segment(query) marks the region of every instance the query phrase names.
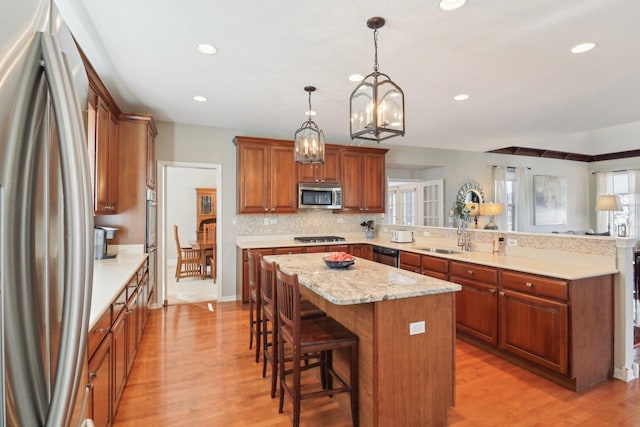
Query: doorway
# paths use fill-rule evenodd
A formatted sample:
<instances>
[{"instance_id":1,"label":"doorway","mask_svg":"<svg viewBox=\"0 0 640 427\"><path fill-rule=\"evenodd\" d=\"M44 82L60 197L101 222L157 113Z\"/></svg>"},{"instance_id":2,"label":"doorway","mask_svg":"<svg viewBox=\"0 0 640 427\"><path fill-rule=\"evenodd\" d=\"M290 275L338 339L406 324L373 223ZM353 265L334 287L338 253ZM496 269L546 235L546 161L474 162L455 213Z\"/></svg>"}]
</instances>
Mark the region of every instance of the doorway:
<instances>
[{"instance_id":1,"label":"doorway","mask_svg":"<svg viewBox=\"0 0 640 427\"><path fill-rule=\"evenodd\" d=\"M196 239L196 188L216 188L216 221L222 224L222 166L217 164L159 161L158 166L158 239L158 294L157 303L164 305L215 300L221 300L224 269L220 262L222 245L221 241L222 227L216 227L216 235L217 249L215 253L216 279L215 284L211 278L203 279L182 279L176 283L174 276L177 254L172 225L178 225L181 246L188 246L188 242ZM179 289L183 297L175 298L175 289Z\"/></svg>"}]
</instances>

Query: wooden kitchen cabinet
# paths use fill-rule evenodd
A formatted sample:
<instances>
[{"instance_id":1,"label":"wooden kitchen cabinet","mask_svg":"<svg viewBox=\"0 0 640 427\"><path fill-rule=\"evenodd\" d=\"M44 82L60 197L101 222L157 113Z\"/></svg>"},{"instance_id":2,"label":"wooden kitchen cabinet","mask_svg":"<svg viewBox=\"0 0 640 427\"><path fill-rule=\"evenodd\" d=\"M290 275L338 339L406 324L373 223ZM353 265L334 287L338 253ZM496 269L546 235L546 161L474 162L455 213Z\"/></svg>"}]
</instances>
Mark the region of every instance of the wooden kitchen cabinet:
<instances>
[{"instance_id":1,"label":"wooden kitchen cabinet","mask_svg":"<svg viewBox=\"0 0 640 427\"><path fill-rule=\"evenodd\" d=\"M127 374L127 358L126 347L127 343L126 326L126 322L127 316L125 312L120 312L113 324L112 328L113 346L113 354L114 388L113 405L114 409L117 409L126 384Z\"/></svg>"},{"instance_id":2,"label":"wooden kitchen cabinet","mask_svg":"<svg viewBox=\"0 0 640 427\"><path fill-rule=\"evenodd\" d=\"M216 195L217 191L216 188L196 188L196 231L199 239L204 230L203 225L206 223L215 222L217 214L216 207Z\"/></svg>"},{"instance_id":3,"label":"wooden kitchen cabinet","mask_svg":"<svg viewBox=\"0 0 640 427\"><path fill-rule=\"evenodd\" d=\"M365 148L365 149L352 148L340 150L340 159L342 171L341 176L342 180L343 198L342 212L375 213L385 213L386 191L385 160L386 150Z\"/></svg>"},{"instance_id":4,"label":"wooden kitchen cabinet","mask_svg":"<svg viewBox=\"0 0 640 427\"><path fill-rule=\"evenodd\" d=\"M151 189L155 189L156 185L156 180L157 168L155 158L155 138L157 134L157 131L154 126L147 126L147 132L145 144L146 148L146 183L147 187Z\"/></svg>"},{"instance_id":5,"label":"wooden kitchen cabinet","mask_svg":"<svg viewBox=\"0 0 640 427\"><path fill-rule=\"evenodd\" d=\"M372 245L366 244L350 244L348 252L354 256L373 261L373 249Z\"/></svg>"},{"instance_id":6,"label":"wooden kitchen cabinet","mask_svg":"<svg viewBox=\"0 0 640 427\"><path fill-rule=\"evenodd\" d=\"M437 278L444 280L448 280L449 276L449 261L446 259L432 256L422 255L421 260L421 274Z\"/></svg>"},{"instance_id":7,"label":"wooden kitchen cabinet","mask_svg":"<svg viewBox=\"0 0 640 427\"><path fill-rule=\"evenodd\" d=\"M111 426L113 421L112 400L112 389L113 383L111 374L112 370L112 355L111 334L109 333L95 351L89 360L89 375L92 386L89 399L90 403L90 415L96 427Z\"/></svg>"},{"instance_id":8,"label":"wooden kitchen cabinet","mask_svg":"<svg viewBox=\"0 0 640 427\"><path fill-rule=\"evenodd\" d=\"M298 182L311 183L332 183L337 184L341 182L340 175L340 158L338 148L327 144L325 147L325 164L296 164L298 178Z\"/></svg>"},{"instance_id":9,"label":"wooden kitchen cabinet","mask_svg":"<svg viewBox=\"0 0 640 427\"><path fill-rule=\"evenodd\" d=\"M258 138L236 137L234 141L237 147L237 169L238 203L237 210L239 214L288 213L294 213L297 209L297 199L296 195L297 181L296 169L294 159L293 141L270 140Z\"/></svg>"},{"instance_id":10,"label":"wooden kitchen cabinet","mask_svg":"<svg viewBox=\"0 0 640 427\"><path fill-rule=\"evenodd\" d=\"M456 292L456 329L493 345L498 345L498 272L496 268L454 261L449 262L449 281L460 284L462 288L460 292Z\"/></svg>"},{"instance_id":11,"label":"wooden kitchen cabinet","mask_svg":"<svg viewBox=\"0 0 640 427\"><path fill-rule=\"evenodd\" d=\"M399 268L404 270L411 271L417 273L421 273L421 255L413 252L400 251L399 256Z\"/></svg>"},{"instance_id":12,"label":"wooden kitchen cabinet","mask_svg":"<svg viewBox=\"0 0 640 427\"><path fill-rule=\"evenodd\" d=\"M152 115L122 113L119 119L119 199L118 212L114 215L104 215L96 216L95 220L96 224L119 228L115 238L111 243L115 245L144 245L146 240L147 176L148 171L155 162L150 163L148 158L150 138L158 134Z\"/></svg>"},{"instance_id":13,"label":"wooden kitchen cabinet","mask_svg":"<svg viewBox=\"0 0 640 427\"><path fill-rule=\"evenodd\" d=\"M119 143L118 134L118 118L117 113L112 112L108 103L94 91L89 97L88 116L89 120L96 120L88 125L88 139L90 158L90 169L93 181L94 211L98 214L113 214L118 212L118 187L119 183L118 158Z\"/></svg>"}]
</instances>

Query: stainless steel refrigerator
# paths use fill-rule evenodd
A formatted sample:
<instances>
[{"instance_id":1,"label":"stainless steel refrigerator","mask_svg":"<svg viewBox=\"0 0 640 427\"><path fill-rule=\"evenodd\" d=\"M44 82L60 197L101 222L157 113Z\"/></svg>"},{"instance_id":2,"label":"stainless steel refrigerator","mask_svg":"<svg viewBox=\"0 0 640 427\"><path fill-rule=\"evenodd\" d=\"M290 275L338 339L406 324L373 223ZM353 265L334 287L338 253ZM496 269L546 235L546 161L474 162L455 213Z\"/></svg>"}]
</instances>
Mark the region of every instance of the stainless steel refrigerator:
<instances>
[{"instance_id":1,"label":"stainless steel refrigerator","mask_svg":"<svg viewBox=\"0 0 640 427\"><path fill-rule=\"evenodd\" d=\"M83 388L87 382L82 373L86 349L93 268L93 216L86 144L85 116L88 81L81 59L71 36L52 1L46 0L0 0L0 180L0 370L2 410L0 416L0 426L69 426L80 384Z\"/></svg>"}]
</instances>

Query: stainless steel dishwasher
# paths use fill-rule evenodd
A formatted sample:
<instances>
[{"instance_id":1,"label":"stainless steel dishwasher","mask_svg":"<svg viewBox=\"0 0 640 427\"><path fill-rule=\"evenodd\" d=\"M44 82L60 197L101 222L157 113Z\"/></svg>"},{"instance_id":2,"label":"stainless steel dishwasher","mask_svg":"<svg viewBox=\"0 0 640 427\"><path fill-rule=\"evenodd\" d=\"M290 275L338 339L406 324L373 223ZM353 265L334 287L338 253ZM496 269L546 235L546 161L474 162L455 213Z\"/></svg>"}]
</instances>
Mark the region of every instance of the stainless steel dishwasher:
<instances>
[{"instance_id":1,"label":"stainless steel dishwasher","mask_svg":"<svg viewBox=\"0 0 640 427\"><path fill-rule=\"evenodd\" d=\"M389 248L381 246L373 246L373 260L376 262L394 267L398 267L399 252L397 249Z\"/></svg>"}]
</instances>

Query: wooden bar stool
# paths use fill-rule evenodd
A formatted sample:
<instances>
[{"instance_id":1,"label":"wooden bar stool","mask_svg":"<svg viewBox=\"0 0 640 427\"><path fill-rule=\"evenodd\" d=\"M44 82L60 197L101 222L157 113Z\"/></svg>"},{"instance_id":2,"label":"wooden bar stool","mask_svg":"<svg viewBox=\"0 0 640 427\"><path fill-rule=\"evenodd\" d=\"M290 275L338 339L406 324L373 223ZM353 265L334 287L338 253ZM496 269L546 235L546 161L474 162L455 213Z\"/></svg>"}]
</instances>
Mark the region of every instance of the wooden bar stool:
<instances>
[{"instance_id":1,"label":"wooden bar stool","mask_svg":"<svg viewBox=\"0 0 640 427\"><path fill-rule=\"evenodd\" d=\"M262 323L263 365L262 378L266 377L267 362L271 365L271 398L275 397L278 374L278 346L276 282L275 281L276 263L267 261L263 259L262 255L259 255L260 267L261 295L262 299L261 303L263 311L262 316ZM301 299L301 318L308 318L325 316L326 313L307 300ZM305 360L308 364L309 357L307 356ZM267 338L271 335L271 341Z\"/></svg>"},{"instance_id":2,"label":"wooden bar stool","mask_svg":"<svg viewBox=\"0 0 640 427\"><path fill-rule=\"evenodd\" d=\"M257 254L250 250L247 251L248 265L249 304L249 320L250 342L249 349L252 349L255 341L255 363L259 362L261 346L260 345L262 320L261 317L262 310L261 305L261 291L258 264L259 259Z\"/></svg>"},{"instance_id":3,"label":"wooden bar stool","mask_svg":"<svg viewBox=\"0 0 640 427\"><path fill-rule=\"evenodd\" d=\"M353 427L359 426L358 397L358 337L338 322L328 316L304 319L300 315L300 298L298 278L296 274L289 275L276 268L278 328L278 358L284 362L279 364L280 387L279 413L283 412L284 397L285 391L293 401L293 426L298 427L300 420L300 401L304 399L327 396L345 392L350 394ZM332 368L333 349L349 348L350 356L350 381L347 385ZM301 370L318 366L321 367L322 390L301 393L300 375ZM323 355L320 362L312 363L307 366L301 366L303 354L319 353ZM292 359L291 369L286 369L284 359L286 343L291 347ZM339 383L339 387L333 388L333 378ZM292 377L292 384L287 384L287 376Z\"/></svg>"}]
</instances>

